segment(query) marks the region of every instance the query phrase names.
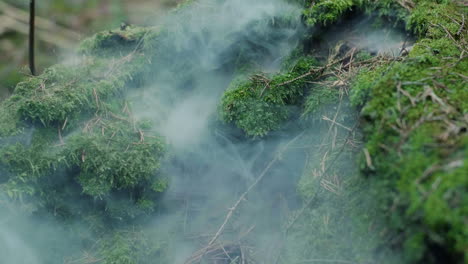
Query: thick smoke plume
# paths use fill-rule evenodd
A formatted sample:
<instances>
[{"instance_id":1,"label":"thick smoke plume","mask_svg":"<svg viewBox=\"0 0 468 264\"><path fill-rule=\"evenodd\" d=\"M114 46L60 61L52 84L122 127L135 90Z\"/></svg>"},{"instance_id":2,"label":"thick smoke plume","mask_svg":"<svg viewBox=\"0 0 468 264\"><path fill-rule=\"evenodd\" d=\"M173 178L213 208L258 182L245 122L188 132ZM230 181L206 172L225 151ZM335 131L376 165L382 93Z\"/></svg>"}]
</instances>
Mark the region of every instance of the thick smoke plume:
<instances>
[{"instance_id":1,"label":"thick smoke plume","mask_svg":"<svg viewBox=\"0 0 468 264\"><path fill-rule=\"evenodd\" d=\"M227 127L218 121L217 112L221 96L235 76L237 65L255 63L254 70L275 71L279 69L283 60L298 46L303 30L300 18L300 8L282 1L199 1L190 8L168 18L164 25L171 34L162 46L171 47L159 61L153 63L154 81L148 88L131 96L137 100L143 99L135 110L138 116L154 120L173 148L174 158L164 169L171 179L170 187L163 201L167 206L168 212L154 223L154 227L173 231L175 241L174 251L175 263L184 263L199 246L199 241L186 239L186 237L215 233L228 209L245 190L251 185L274 156L278 146L295 136L298 132L292 131L280 136L261 141L241 140L241 134L231 127ZM268 246L262 242L278 235L280 230L277 203L285 191L295 198L295 183L300 174L298 168L303 168L304 158L287 157L269 172L268 179L262 182L260 187L249 194L249 201L227 226L229 230L219 239L233 239L254 225L259 246Z\"/></svg>"}]
</instances>

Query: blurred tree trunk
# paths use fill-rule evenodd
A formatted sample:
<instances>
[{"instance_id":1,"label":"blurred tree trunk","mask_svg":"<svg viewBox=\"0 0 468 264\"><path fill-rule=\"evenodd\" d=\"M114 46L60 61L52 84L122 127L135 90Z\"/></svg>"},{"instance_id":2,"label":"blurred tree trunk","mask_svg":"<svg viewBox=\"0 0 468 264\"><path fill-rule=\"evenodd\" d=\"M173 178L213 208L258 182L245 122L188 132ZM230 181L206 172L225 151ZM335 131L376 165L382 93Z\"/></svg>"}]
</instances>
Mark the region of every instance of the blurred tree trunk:
<instances>
[{"instance_id":1,"label":"blurred tree trunk","mask_svg":"<svg viewBox=\"0 0 468 264\"><path fill-rule=\"evenodd\" d=\"M35 62L35 11L35 0L31 0L30 2L30 6L29 33L29 64L30 70L32 75L36 75Z\"/></svg>"}]
</instances>

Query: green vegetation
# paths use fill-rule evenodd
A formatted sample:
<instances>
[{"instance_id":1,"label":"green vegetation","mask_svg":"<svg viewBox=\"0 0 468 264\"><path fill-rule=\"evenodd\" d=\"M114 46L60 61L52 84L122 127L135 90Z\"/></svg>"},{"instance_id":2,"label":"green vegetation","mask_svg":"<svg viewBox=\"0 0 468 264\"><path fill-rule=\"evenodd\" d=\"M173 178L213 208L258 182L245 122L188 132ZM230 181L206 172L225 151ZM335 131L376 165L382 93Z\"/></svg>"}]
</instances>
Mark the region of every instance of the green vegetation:
<instances>
[{"instance_id":1,"label":"green vegetation","mask_svg":"<svg viewBox=\"0 0 468 264\"><path fill-rule=\"evenodd\" d=\"M361 114L366 154L362 159L362 172L372 178L369 188L376 188L375 195L380 198L373 208L381 208L382 212L366 218L376 218L380 215L390 215L388 222L392 227L391 233L382 228L383 237L376 236L372 243L377 244L379 240L388 240L390 246L403 247L405 261L411 263L435 263L448 260L455 263L467 261L468 231L466 226L468 207L468 184L466 175L467 167L467 130L468 94L466 76L468 69L466 54L466 28L463 17L467 10L448 2L419 1L400 4L393 1L380 2L376 4L348 1L318 1L305 11L308 26L319 24L325 26L338 21L345 13L355 8L367 11L376 9L379 15L390 17L392 21L404 21L409 29L420 37L405 60L383 61L377 60L360 69L358 76L352 81L350 92L351 103L356 107L363 108ZM273 130L279 129L281 124L290 119L285 110L262 107L258 91L262 91L266 82L251 78L251 81L235 85L236 89L227 92L223 100L224 120L233 122L251 136L262 136ZM338 94L331 81L326 85L317 85L304 93L309 95L304 104L305 113L313 114L328 104L337 105ZM332 242L317 240L327 235L317 235L316 230L311 236L311 244L299 246L299 251L326 245L319 252L327 252ZM310 229L324 224L314 223L320 215L321 206L301 212L310 219L301 221L302 225L310 225ZM315 175L309 184L304 182L300 185L306 193L314 194L323 179ZM338 203L333 207L346 209L347 198L335 197L330 199ZM345 249L336 249L330 252L330 259L345 257L335 253ZM337 214L329 225L342 225ZM235 115L236 111L225 111L239 105L243 111ZM362 215L355 215L350 218L359 223ZM346 184L362 186L357 179ZM290 236L301 235L303 227ZM355 191L345 191L344 197ZM396 7L393 13L389 12L392 7ZM298 257L297 251L291 255ZM345 172L338 170L338 175ZM299 105L304 102L298 99ZM354 200L359 201L359 195ZM343 234L337 229L337 234Z\"/></svg>"},{"instance_id":2,"label":"green vegetation","mask_svg":"<svg viewBox=\"0 0 468 264\"><path fill-rule=\"evenodd\" d=\"M138 124L136 130L131 123L118 120L92 120L87 123L84 133L77 135L72 135L67 144L69 161L69 165L81 168L77 179L83 188L83 193L96 197L107 194L112 189L125 189L148 186L150 190L153 185L158 183L154 177L154 172L158 170L164 149L160 138L148 135L142 130Z\"/></svg>"},{"instance_id":3,"label":"green vegetation","mask_svg":"<svg viewBox=\"0 0 468 264\"><path fill-rule=\"evenodd\" d=\"M122 25L121 28L115 30L99 32L92 37L85 40L80 44L79 51L84 54L102 57L115 56L121 54L127 54L138 49L142 48L150 42L149 40L157 37L158 33L156 28L137 27L129 25Z\"/></svg>"},{"instance_id":4,"label":"green vegetation","mask_svg":"<svg viewBox=\"0 0 468 264\"><path fill-rule=\"evenodd\" d=\"M408 262L435 263L440 256L457 264L464 257L467 262L466 249L468 245L468 230L466 226L468 207L468 183L466 175L468 161L466 128L467 130L468 95L467 84L465 75L468 70L468 61L466 57L466 42L467 32L462 22L464 7L460 10L452 4L439 4L428 1L417 5L408 20L408 26L422 36L405 60L384 65L373 69L363 69L353 84L353 103L364 105L362 116L366 121L363 125L366 137L366 146L375 168L366 168L367 174L375 174L384 185L382 192L391 193L391 197L386 197L380 202L387 206L387 212L391 214L395 230L401 234Z\"/></svg>"},{"instance_id":5,"label":"green vegetation","mask_svg":"<svg viewBox=\"0 0 468 264\"><path fill-rule=\"evenodd\" d=\"M167 256L168 245L163 243L157 243L153 236L157 236L159 234L151 234L143 232L137 232L128 230L130 231L121 231L114 234L107 238L99 244L98 255L97 253L96 258L101 259L103 264L113 264L117 263L122 264L147 264L154 263L154 260L164 261L164 263L170 263Z\"/></svg>"},{"instance_id":6,"label":"green vegetation","mask_svg":"<svg viewBox=\"0 0 468 264\"><path fill-rule=\"evenodd\" d=\"M283 229L284 241L278 263L300 263L308 260L367 263L457 263L468 262L468 176L468 154L467 23L467 8L450 1L403 1L324 0L306 1L303 14L310 34L316 29L332 26L354 12L371 14L397 25L403 23L418 39L407 55L396 58L384 58L338 45L326 61L321 54L294 54L280 72L236 77L222 97L219 108L220 119L239 128L246 135L238 141L262 140L275 131L281 131L291 123L300 128L306 164L296 192L304 201L303 207L290 210ZM7 198L0 206L19 205L22 210L34 216L50 216L62 222L83 224L93 235L79 234L85 247L93 255L80 259L81 263L128 264L161 262L170 263L170 239L156 232L148 232L145 220L156 213L160 196L168 187L170 179L160 171L170 149L150 121L136 119L132 113L132 104L125 96L130 89L136 89L149 78L147 64L172 59L160 53L159 39L172 33L153 28L123 26L119 29L99 33L81 43L77 62L52 66L36 77L29 77L17 85L13 95L0 104L0 190ZM172 67L186 66L192 62L176 61ZM234 65L240 69L252 69L247 65ZM102 239L91 242L97 233ZM351 115L358 110L359 117ZM67 230L74 235L80 232Z\"/></svg>"},{"instance_id":7,"label":"green vegetation","mask_svg":"<svg viewBox=\"0 0 468 264\"><path fill-rule=\"evenodd\" d=\"M313 115L316 118L321 118L320 113L322 112L326 112L324 108L331 105L336 106L336 102L338 101L339 95L339 90L336 86L332 85L328 85L318 84L320 85L315 85L310 89L310 93L306 98L304 105L304 111L303 115L306 117ZM338 82L335 78L328 78L330 79L325 81Z\"/></svg>"},{"instance_id":8,"label":"green vegetation","mask_svg":"<svg viewBox=\"0 0 468 264\"><path fill-rule=\"evenodd\" d=\"M18 84L14 94L0 105L2 116L0 120L0 138L3 142L0 151L0 164L7 172L1 176L2 189L10 198L28 208L32 212L52 212L66 220L79 216L86 220L96 216L122 220L131 219L152 212L156 206L155 197L167 187L168 180L157 173L166 151L164 140L154 132L151 123L134 120L132 116L130 102L126 101L123 95L137 80L142 71L145 45L139 45L145 40L157 35L150 29L145 29L129 27L118 31L101 33L83 42L83 56L79 62L71 65L57 65L48 69L40 76L32 77ZM65 204L72 199L84 201L72 210ZM106 58L99 57L104 51L110 51L109 42L119 53L106 52ZM15 144L9 143L12 136L17 139Z\"/></svg>"},{"instance_id":9,"label":"green vegetation","mask_svg":"<svg viewBox=\"0 0 468 264\"><path fill-rule=\"evenodd\" d=\"M317 61L312 58L305 58L298 61L291 71L274 75L270 78L260 74L253 76L248 80L233 83L232 87L223 96L221 108L221 116L224 121L229 122L233 122L249 136L265 136L271 131L279 129L291 116L292 112L292 107L300 104L307 87L306 82L314 77L315 73L311 72L312 68L318 65Z\"/></svg>"},{"instance_id":10,"label":"green vegetation","mask_svg":"<svg viewBox=\"0 0 468 264\"><path fill-rule=\"evenodd\" d=\"M360 11L372 15L376 14L378 16L384 18L387 22L392 21L396 23L401 20L405 20L408 14L407 10L414 4L412 1L399 1L401 2L390 0L376 1L366 0L323 0L319 1L312 1L312 3L308 3L304 11L305 21L308 26L314 26L319 25L326 26L339 21L347 12L356 11Z\"/></svg>"}]
</instances>

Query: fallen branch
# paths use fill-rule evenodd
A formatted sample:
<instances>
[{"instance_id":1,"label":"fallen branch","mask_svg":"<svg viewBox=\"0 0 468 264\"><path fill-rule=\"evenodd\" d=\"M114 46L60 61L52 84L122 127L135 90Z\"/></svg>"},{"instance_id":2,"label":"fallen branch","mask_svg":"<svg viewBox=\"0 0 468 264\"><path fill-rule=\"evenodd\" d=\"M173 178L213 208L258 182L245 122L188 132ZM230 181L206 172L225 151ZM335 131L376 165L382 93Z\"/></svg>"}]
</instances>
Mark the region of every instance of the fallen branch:
<instances>
[{"instance_id":1,"label":"fallen branch","mask_svg":"<svg viewBox=\"0 0 468 264\"><path fill-rule=\"evenodd\" d=\"M462 16L462 22L458 31L456 34L457 35L461 35L461 33L462 33L465 26L465 17L463 13Z\"/></svg>"},{"instance_id":2,"label":"fallen branch","mask_svg":"<svg viewBox=\"0 0 468 264\"><path fill-rule=\"evenodd\" d=\"M365 155L367 167L371 169L371 170L375 170L375 166L374 168L371 157L369 152L367 148L364 148L363 151Z\"/></svg>"},{"instance_id":3,"label":"fallen branch","mask_svg":"<svg viewBox=\"0 0 468 264\"><path fill-rule=\"evenodd\" d=\"M322 118L323 120L328 121L348 131L352 131L352 129L341 124L340 123L325 116L322 116Z\"/></svg>"},{"instance_id":4,"label":"fallen branch","mask_svg":"<svg viewBox=\"0 0 468 264\"><path fill-rule=\"evenodd\" d=\"M317 73L321 75L328 69L334 65L338 63L342 63L344 61L348 58L352 58L354 51L350 53L349 53L345 56L339 59L331 61L331 62L326 65L321 67L315 68L310 69L309 72L306 73L302 75L292 79L279 84L276 86L283 86L291 83L296 81L307 77L313 74L317 74Z\"/></svg>"}]
</instances>

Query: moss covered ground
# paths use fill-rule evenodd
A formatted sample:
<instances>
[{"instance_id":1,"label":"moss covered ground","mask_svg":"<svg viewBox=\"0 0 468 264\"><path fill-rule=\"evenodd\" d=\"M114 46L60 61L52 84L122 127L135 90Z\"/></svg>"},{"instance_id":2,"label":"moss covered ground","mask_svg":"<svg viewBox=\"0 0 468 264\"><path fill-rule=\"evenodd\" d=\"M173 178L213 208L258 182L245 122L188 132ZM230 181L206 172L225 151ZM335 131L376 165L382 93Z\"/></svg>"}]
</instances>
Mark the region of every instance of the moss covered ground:
<instances>
[{"instance_id":1,"label":"moss covered ground","mask_svg":"<svg viewBox=\"0 0 468 264\"><path fill-rule=\"evenodd\" d=\"M165 150L164 140L152 131L152 123L144 121L137 121L133 118L130 104L125 100L124 93L142 72L144 52L142 43L144 39L156 34L152 29L128 28L111 32L106 32L104 37L100 34L83 42L86 52L82 51L79 59L71 65L59 65L49 68L40 76L32 77L18 84L14 94L2 103L0 108L2 113L0 135L2 146L0 153L2 166L6 172L2 176L2 189L13 202L19 202L29 207L32 212L43 212L52 211L65 219L81 215L80 211L61 210L63 204L72 199L86 199L97 208L107 208L107 217L126 219L154 210L155 206L150 198L163 191L167 183L166 179L157 175ZM128 209L122 205L115 213L105 202L93 202L93 199L104 199L120 192L126 192L130 199ZM112 42L113 53L111 54L108 41ZM105 52L106 58L100 55Z\"/></svg>"},{"instance_id":2,"label":"moss covered ground","mask_svg":"<svg viewBox=\"0 0 468 264\"><path fill-rule=\"evenodd\" d=\"M448 1L378 1L374 2L360 1L315 1L304 12L306 23L312 27L323 27L341 21L346 14L357 11L376 13L378 18L398 25L403 23L408 31L414 33L418 39L406 58L382 61L377 60L362 67L350 77L349 89L351 104L360 109L360 127L362 131L364 146L361 163L361 174L367 177L378 198L378 206L384 215L388 215L392 237L385 243L404 249L404 261L410 263L462 263L467 261L466 249L468 244L467 230L467 173L467 111L468 93L466 75L468 68L465 18L467 8ZM243 111L235 117L236 105L249 104L251 96L239 96L255 93L257 98L269 83L271 79L252 78L250 82L241 83L235 90L228 91L223 102L223 113L227 121L233 121L250 136L262 136L279 128L279 124L292 117L274 110L266 112L259 110L259 114L249 115L255 111ZM316 109L330 103L335 106L339 96L336 88L337 78L331 80L301 91L299 95L308 94L307 100L297 99L295 104L303 106L304 115L314 113L320 120L322 116ZM315 241L308 247L315 248L322 242L328 250L331 243ZM313 209L310 214L320 214L320 209ZM312 76L304 81L317 80L318 76ZM337 207L344 208L345 201L341 201ZM313 187L302 187L312 193ZM267 127L250 125L261 123ZM360 200L358 194L351 199ZM310 233L312 241L317 237ZM315 186L310 183L301 186ZM381 229L384 234L390 231ZM268 122L262 121L266 117ZM242 104L236 102L240 99Z\"/></svg>"},{"instance_id":3,"label":"moss covered ground","mask_svg":"<svg viewBox=\"0 0 468 264\"><path fill-rule=\"evenodd\" d=\"M306 81L319 73L310 72L318 64L315 59L304 58L296 62L292 69L283 74L278 74L268 77L261 74L251 76L248 80L240 81L233 83L233 87L226 92L222 100L221 113L222 119L227 122L233 122L249 136L264 136L271 131L278 130L292 115L292 108L300 104L307 88Z\"/></svg>"},{"instance_id":4,"label":"moss covered ground","mask_svg":"<svg viewBox=\"0 0 468 264\"><path fill-rule=\"evenodd\" d=\"M394 228L401 233L407 256L411 262L421 261L435 263L443 260L454 263L460 263L467 260L466 252L468 241L466 222L467 210L467 148L466 121L468 92L465 74L468 69L468 61L466 55L466 42L467 32L463 22L467 10L451 4L441 4L430 2L423 2L417 4L408 19L408 27L413 29L420 37L407 57L403 61L391 63L371 70L364 69L356 78L352 87L355 98L354 103L363 106L361 114L363 119L362 125L366 136L365 148L369 151L374 167L370 168L369 163L363 168L367 177L379 177L386 191L393 194L382 202L388 205L388 211L393 219Z\"/></svg>"},{"instance_id":5,"label":"moss covered ground","mask_svg":"<svg viewBox=\"0 0 468 264\"><path fill-rule=\"evenodd\" d=\"M307 143L314 147L306 151L307 162L297 188L305 206L292 212L285 222L284 237L277 263L303 263L307 260L318 262L367 263L468 263L468 233L468 159L468 107L467 7L451 1L383 1L323 0L304 3L303 17L310 36L305 42L315 41L314 33L340 22L355 13L371 15L376 22L404 28L418 39L405 56L388 57L372 54L336 43L325 57L308 49L300 50L276 73L242 74L232 82L219 103L219 116L222 121L240 129L246 141L259 140L287 130L292 123L303 130ZM125 223L143 222L146 216L154 216L160 194L166 190L170 181L159 169L170 148L148 120L135 120L126 93L131 89L137 89L148 75L146 63L156 63L159 34L171 34L158 29L129 26L99 33L81 43L78 59L72 64L52 66L39 76L30 77L17 85L13 95L0 104L0 189L7 197L7 204L21 205L22 210L35 215L52 215L61 221L80 221L104 238L97 243L82 239L94 255L82 257L82 263L151 263L156 259L166 264L169 240L150 239L158 234L129 228ZM72 209L69 200L80 200ZM355 247L350 247L348 240L355 240Z\"/></svg>"}]
</instances>

